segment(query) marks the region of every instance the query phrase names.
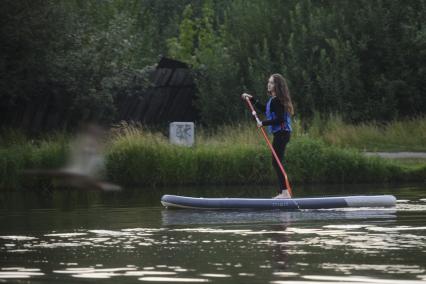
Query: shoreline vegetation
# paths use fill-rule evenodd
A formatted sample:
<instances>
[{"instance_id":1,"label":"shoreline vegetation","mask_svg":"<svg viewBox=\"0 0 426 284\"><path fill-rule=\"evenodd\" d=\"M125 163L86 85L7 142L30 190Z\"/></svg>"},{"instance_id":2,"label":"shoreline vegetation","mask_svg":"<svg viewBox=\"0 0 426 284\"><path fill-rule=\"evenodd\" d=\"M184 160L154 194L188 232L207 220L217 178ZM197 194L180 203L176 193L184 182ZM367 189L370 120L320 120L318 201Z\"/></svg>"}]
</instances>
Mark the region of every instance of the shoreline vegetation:
<instances>
[{"instance_id":1,"label":"shoreline vegetation","mask_svg":"<svg viewBox=\"0 0 426 284\"><path fill-rule=\"evenodd\" d=\"M172 145L164 135L135 126L125 124L111 129L108 133L104 156L104 168L102 172L102 178L123 186L135 186L146 187L178 185L213 185L276 184L276 178L271 166L271 156L268 148L252 123L220 127L214 133L203 129L196 129L196 145L190 148ZM378 157L366 157L362 151L426 151L426 118L422 117L380 125L376 123L357 125L347 125L338 117L331 117L324 119L318 116L310 124L309 128L303 132L300 121L295 120L295 130L286 152L286 161L284 165L292 184L313 183L375 183L398 182L424 182L426 178L426 159L418 159L405 162L401 159L385 159ZM3 131L0 141L0 189L29 188L41 188L49 185L50 181L46 178L30 178L22 174L23 170L32 169L55 169L63 168L69 159L71 135L59 133L41 139L31 140L25 137L20 131Z\"/></svg>"}]
</instances>

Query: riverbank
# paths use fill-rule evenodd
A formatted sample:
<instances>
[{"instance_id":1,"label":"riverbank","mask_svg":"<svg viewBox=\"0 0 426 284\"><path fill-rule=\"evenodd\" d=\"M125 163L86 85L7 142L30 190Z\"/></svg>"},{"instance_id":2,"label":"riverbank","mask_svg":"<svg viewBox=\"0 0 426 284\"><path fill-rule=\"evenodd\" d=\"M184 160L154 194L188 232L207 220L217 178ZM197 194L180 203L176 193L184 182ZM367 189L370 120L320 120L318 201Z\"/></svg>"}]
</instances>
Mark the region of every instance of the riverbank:
<instances>
[{"instance_id":1,"label":"riverbank","mask_svg":"<svg viewBox=\"0 0 426 284\"><path fill-rule=\"evenodd\" d=\"M271 155L257 129L250 124L224 127L214 132L208 132L202 129L197 129L196 146L189 148L171 145L166 137L162 134L131 126L116 128L108 132L105 149L103 155L104 167L97 177L124 186L150 187L157 186L188 185L244 185L249 184L266 185L274 185L276 181L275 174L271 166ZM424 182L426 178L426 159L385 159L373 155L367 157L362 149L356 149L345 144L335 145L315 131L315 125L303 133L300 126L296 121L295 131L287 149L284 166L292 184L315 183L355 183ZM56 135L35 141L26 139L18 135L9 135L9 139L3 139L0 144L0 189L19 188L38 188L50 185L49 177L29 177L22 174L25 169L62 169L71 159L70 140L68 135ZM395 139L388 142L395 145Z\"/></svg>"},{"instance_id":2,"label":"riverbank","mask_svg":"<svg viewBox=\"0 0 426 284\"><path fill-rule=\"evenodd\" d=\"M247 133L234 133L234 138L240 138L233 141L228 137L221 142L215 139L211 142L199 143L195 148L185 148L169 145L167 141L158 137L135 133L119 137L111 146L107 155L107 171L110 179L129 186L172 185L201 185L216 184L220 185L239 184L272 184L276 183L275 174L271 166L271 156L267 147L259 143L260 138L255 129L249 136L257 139L255 143L251 143L251 138L246 140L242 139ZM284 166L292 183L354 183L377 182L424 181L426 177L426 165L406 166L394 160L390 161L377 157L366 157L360 152L354 149L344 149L329 145L318 139L302 136L293 138L287 149L286 162Z\"/></svg>"}]
</instances>

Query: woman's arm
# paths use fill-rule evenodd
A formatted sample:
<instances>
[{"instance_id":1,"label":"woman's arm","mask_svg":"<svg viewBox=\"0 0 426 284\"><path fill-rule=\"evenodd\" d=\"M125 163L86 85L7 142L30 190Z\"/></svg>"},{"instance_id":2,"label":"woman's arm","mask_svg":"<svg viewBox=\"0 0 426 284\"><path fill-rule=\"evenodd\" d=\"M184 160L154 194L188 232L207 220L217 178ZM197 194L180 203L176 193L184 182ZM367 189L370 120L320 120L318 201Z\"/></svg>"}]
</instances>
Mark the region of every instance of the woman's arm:
<instances>
[{"instance_id":1,"label":"woman's arm","mask_svg":"<svg viewBox=\"0 0 426 284\"><path fill-rule=\"evenodd\" d=\"M251 100L254 107L255 107L256 111L263 113L264 113L266 109L266 105L262 104L257 98L253 97Z\"/></svg>"},{"instance_id":2,"label":"woman's arm","mask_svg":"<svg viewBox=\"0 0 426 284\"><path fill-rule=\"evenodd\" d=\"M241 96L242 99L244 100L249 99L252 103L252 104L257 111L263 113L265 112L266 106L260 103L258 99L251 95L247 93L243 93Z\"/></svg>"}]
</instances>

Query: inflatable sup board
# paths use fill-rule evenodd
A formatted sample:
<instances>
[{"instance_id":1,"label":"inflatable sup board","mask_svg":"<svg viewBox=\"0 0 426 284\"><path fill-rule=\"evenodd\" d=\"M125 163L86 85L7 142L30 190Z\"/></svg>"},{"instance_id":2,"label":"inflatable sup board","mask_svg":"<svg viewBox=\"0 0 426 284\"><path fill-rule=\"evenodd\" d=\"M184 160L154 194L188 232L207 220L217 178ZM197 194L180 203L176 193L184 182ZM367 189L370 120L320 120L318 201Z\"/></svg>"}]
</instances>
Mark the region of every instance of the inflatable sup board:
<instances>
[{"instance_id":1,"label":"inflatable sup board","mask_svg":"<svg viewBox=\"0 0 426 284\"><path fill-rule=\"evenodd\" d=\"M310 209L329 209L336 208L359 207L390 207L395 206L396 200L395 196L389 195L365 196L324 197L302 198L283 199L259 198L200 198L171 195L162 195L161 202L163 206L171 208L209 209L282 209L287 210Z\"/></svg>"}]
</instances>

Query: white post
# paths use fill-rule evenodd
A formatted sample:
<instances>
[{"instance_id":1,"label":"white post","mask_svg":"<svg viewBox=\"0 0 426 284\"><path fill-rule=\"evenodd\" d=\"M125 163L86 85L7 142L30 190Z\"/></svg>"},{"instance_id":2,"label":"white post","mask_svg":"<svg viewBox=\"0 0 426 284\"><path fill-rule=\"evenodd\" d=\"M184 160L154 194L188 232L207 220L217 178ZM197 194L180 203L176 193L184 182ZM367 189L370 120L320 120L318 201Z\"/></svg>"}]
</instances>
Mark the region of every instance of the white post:
<instances>
[{"instance_id":1,"label":"white post","mask_svg":"<svg viewBox=\"0 0 426 284\"><path fill-rule=\"evenodd\" d=\"M170 143L189 147L193 146L195 141L195 126L193 122L172 122L171 124L170 122L169 133L169 139Z\"/></svg>"}]
</instances>

